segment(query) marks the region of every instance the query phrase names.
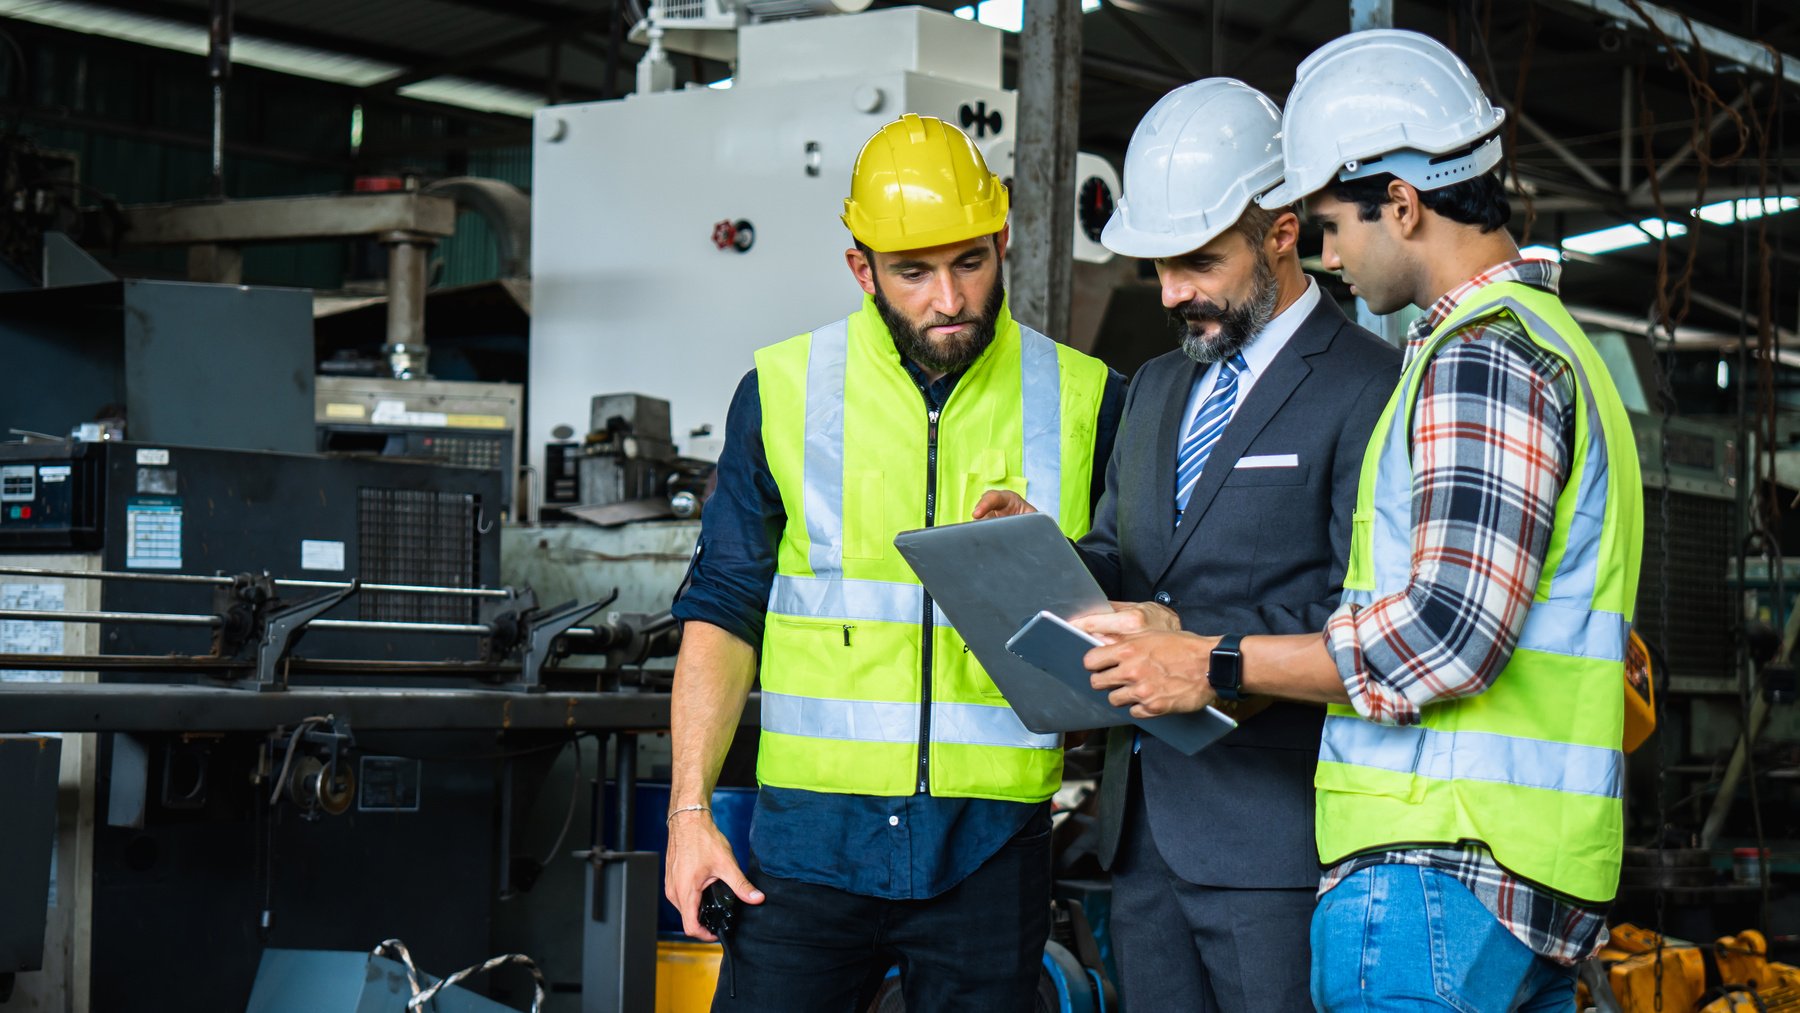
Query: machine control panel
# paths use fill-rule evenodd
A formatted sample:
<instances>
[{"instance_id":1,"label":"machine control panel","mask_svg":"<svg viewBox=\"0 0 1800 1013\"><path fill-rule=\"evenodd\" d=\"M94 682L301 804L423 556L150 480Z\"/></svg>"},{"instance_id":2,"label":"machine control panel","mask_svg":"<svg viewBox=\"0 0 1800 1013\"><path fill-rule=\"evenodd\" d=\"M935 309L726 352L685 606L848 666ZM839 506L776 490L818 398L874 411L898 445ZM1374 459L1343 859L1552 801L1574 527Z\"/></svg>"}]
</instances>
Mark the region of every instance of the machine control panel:
<instances>
[{"instance_id":1,"label":"machine control panel","mask_svg":"<svg viewBox=\"0 0 1800 1013\"><path fill-rule=\"evenodd\" d=\"M36 465L7 465L0 467L0 503L29 503L36 497Z\"/></svg>"},{"instance_id":2,"label":"machine control panel","mask_svg":"<svg viewBox=\"0 0 1800 1013\"><path fill-rule=\"evenodd\" d=\"M0 462L0 551L30 548L79 547L85 544L95 519L94 470L85 459L46 457L31 461Z\"/></svg>"},{"instance_id":3,"label":"machine control panel","mask_svg":"<svg viewBox=\"0 0 1800 1013\"><path fill-rule=\"evenodd\" d=\"M0 529L11 531L26 529L41 531L48 529L66 529L71 525L73 484L70 479L72 469L69 464L45 465L7 465L0 468Z\"/></svg>"}]
</instances>

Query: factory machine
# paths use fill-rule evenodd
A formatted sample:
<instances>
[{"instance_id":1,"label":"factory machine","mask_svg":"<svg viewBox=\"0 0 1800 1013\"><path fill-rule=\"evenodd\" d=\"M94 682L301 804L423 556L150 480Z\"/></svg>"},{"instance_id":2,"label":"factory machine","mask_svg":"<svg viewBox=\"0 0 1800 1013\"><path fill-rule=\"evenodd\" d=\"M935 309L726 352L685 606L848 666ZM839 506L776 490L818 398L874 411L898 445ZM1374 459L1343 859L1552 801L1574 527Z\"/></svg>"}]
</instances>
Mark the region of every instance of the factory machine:
<instances>
[{"instance_id":1,"label":"factory machine","mask_svg":"<svg viewBox=\"0 0 1800 1013\"><path fill-rule=\"evenodd\" d=\"M915 7L750 24L704 18L706 4L682 3L650 16L664 46L734 46L736 64L730 87L638 92L623 99L545 108L535 118L532 243L534 265L528 439L534 467L544 467L544 448L560 425L575 431L595 392L629 391L668 402L674 444L688 458L717 459L732 391L751 366L754 349L848 314L862 299L841 256L851 242L839 219L854 159L866 139L882 124L906 112L938 116L966 130L1002 178L1011 178L1017 96L1002 87L1002 31L936 11ZM1094 264L1111 258L1097 241L1119 183L1105 160L1083 153L1077 167L1082 212L1074 241L1077 260Z\"/></svg>"},{"instance_id":2,"label":"factory machine","mask_svg":"<svg viewBox=\"0 0 1800 1013\"><path fill-rule=\"evenodd\" d=\"M315 379L315 418L320 452L432 461L496 471L502 478L501 507L509 518L513 516L517 494L523 402L521 385L512 384L322 375Z\"/></svg>"},{"instance_id":3,"label":"factory machine","mask_svg":"<svg viewBox=\"0 0 1800 1013\"><path fill-rule=\"evenodd\" d=\"M568 947L539 957L539 973L587 1010L647 1010L654 979L655 856L630 852L632 812L600 800L607 741L618 745L613 770L629 798L636 780L635 732L667 726L667 694L648 691L636 667L675 648L668 616L610 610L613 594L559 604L500 582L502 480L497 470L392 460L193 448L165 444L60 440L0 446L0 760L22 808L0 832L11 862L3 910L37 912L6 931L42 946L0 946L0 984L19 1000L78 1010L243 1010L252 993L285 998L258 1010L327 1010L327 981L311 971L280 989L260 979L330 964L307 954L361 952L394 937L440 974L522 946L523 925L563 925ZM522 1008L533 983L520 971L463 984ZM551 764L572 750L577 762L548 789ZM547 808L561 832L540 833L528 816ZM600 737L584 776L578 739Z\"/></svg>"}]
</instances>

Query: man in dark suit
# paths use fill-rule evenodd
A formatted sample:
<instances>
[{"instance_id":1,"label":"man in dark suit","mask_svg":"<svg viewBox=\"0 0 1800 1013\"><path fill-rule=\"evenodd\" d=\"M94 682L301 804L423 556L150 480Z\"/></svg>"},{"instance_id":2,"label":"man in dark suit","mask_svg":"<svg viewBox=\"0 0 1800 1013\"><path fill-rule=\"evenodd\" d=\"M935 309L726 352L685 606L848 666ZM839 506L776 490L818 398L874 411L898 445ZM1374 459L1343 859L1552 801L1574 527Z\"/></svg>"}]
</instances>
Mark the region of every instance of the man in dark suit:
<instances>
[{"instance_id":1,"label":"man in dark suit","mask_svg":"<svg viewBox=\"0 0 1800 1013\"><path fill-rule=\"evenodd\" d=\"M1166 95L1139 124L1127 152L1124 192L1102 241L1119 254L1155 259L1165 305L1179 324L1183 346L1147 363L1132 382L1093 529L1077 546L1109 598L1146 603L1077 623L1106 637L1153 627L1228 630L1243 634L1320 630L1340 598L1363 448L1397 380L1400 353L1350 322L1301 270L1297 251L1298 219L1290 210L1262 211L1251 200L1281 179L1280 112L1266 97L1235 80L1208 78ZM1324 711L1316 706L1245 699L1232 704L1241 727L1194 758L1128 728L1112 730L1101 791L1102 859L1114 871L1114 931L1128 1009L1284 1013L1310 1009L1308 929L1319 875L1314 838L1312 784Z\"/></svg>"}]
</instances>

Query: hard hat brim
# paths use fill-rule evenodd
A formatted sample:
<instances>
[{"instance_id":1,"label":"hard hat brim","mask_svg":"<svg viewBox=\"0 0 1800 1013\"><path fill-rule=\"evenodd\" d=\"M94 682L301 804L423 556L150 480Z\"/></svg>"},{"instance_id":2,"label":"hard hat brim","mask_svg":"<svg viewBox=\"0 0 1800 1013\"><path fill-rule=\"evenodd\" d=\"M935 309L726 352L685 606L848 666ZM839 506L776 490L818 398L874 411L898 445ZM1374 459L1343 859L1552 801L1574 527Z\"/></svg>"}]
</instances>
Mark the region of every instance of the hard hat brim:
<instances>
[{"instance_id":1,"label":"hard hat brim","mask_svg":"<svg viewBox=\"0 0 1800 1013\"><path fill-rule=\"evenodd\" d=\"M1102 231L1101 244L1114 254L1142 259L1163 259L1181 256L1199 249L1230 229L1230 225L1175 234L1164 232L1150 232L1131 228L1116 211Z\"/></svg>"}]
</instances>

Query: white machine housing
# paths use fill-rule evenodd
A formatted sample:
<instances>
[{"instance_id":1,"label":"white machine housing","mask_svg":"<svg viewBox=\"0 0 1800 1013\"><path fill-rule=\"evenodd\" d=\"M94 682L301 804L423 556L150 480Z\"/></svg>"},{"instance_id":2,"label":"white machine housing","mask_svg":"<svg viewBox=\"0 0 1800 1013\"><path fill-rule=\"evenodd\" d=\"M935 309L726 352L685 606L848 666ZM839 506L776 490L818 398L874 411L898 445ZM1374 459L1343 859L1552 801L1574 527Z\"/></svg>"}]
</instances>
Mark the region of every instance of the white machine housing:
<instances>
[{"instance_id":1,"label":"white machine housing","mask_svg":"<svg viewBox=\"0 0 1800 1013\"><path fill-rule=\"evenodd\" d=\"M730 399L760 347L843 317L863 298L843 260L852 240L840 220L854 158L875 129L904 112L938 116L965 128L1001 176L1010 178L1016 96L1001 87L1002 31L917 7L743 26L737 35L739 62L731 89L695 88L541 109L534 128L533 293L527 442L533 465L542 468L543 446L560 423L580 428L595 392L630 390L670 401L675 442L684 456L717 458ZM750 223L755 239L747 250L715 244L716 225ZM1078 170L1102 175L1117 192L1117 176L1101 159L1083 154ZM1108 255L1077 230L1077 256L1092 261Z\"/></svg>"}]
</instances>

